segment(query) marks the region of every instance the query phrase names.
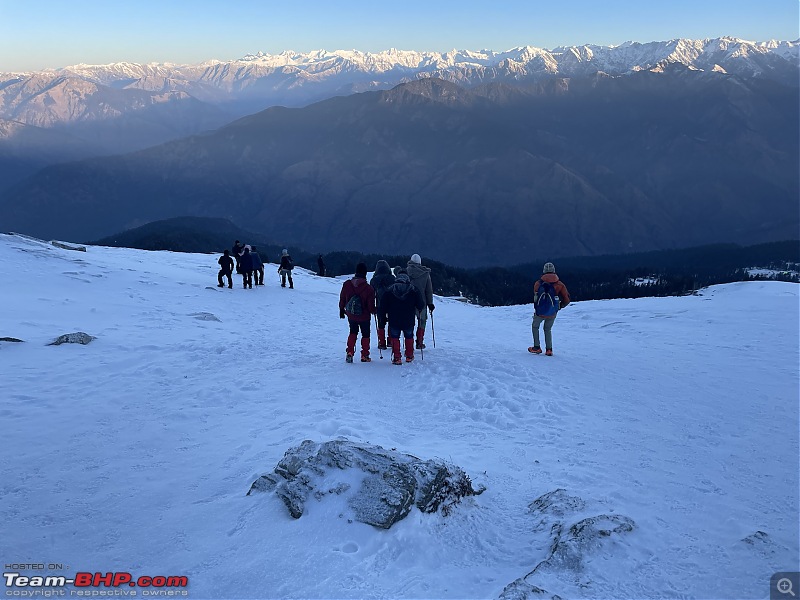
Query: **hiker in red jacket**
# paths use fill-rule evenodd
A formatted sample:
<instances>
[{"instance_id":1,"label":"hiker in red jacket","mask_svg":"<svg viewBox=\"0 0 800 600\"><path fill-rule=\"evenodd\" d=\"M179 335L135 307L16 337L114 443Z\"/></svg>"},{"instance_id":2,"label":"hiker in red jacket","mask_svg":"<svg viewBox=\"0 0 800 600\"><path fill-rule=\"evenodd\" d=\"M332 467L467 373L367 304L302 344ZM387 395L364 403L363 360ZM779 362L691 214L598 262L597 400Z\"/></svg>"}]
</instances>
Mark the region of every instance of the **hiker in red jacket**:
<instances>
[{"instance_id":1,"label":"hiker in red jacket","mask_svg":"<svg viewBox=\"0 0 800 600\"><path fill-rule=\"evenodd\" d=\"M548 262L544 264L542 277L534 283L534 306L535 312L532 324L532 329L534 345L528 348L528 351L534 354L541 354L539 327L544 322L544 331L547 356L552 356L552 328L556 317L559 310L567 306L570 302L568 290L556 273L553 263Z\"/></svg>"},{"instance_id":2,"label":"hiker in red jacket","mask_svg":"<svg viewBox=\"0 0 800 600\"><path fill-rule=\"evenodd\" d=\"M348 318L350 332L347 340L346 355L346 362L352 364L358 332L361 331L361 362L370 362L370 323L372 316L376 311L374 290L366 279L367 269L365 263L359 263L356 268L354 277L344 282L341 290L339 303L340 319Z\"/></svg>"}]
</instances>

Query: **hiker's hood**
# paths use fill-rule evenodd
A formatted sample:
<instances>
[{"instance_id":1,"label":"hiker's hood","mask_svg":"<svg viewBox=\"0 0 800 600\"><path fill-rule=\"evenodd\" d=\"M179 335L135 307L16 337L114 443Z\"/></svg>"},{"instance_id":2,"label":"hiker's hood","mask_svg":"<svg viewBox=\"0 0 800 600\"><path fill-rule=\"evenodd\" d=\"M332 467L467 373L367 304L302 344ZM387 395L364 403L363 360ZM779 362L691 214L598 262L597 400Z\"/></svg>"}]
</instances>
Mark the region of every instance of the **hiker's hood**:
<instances>
[{"instance_id":1,"label":"hiker's hood","mask_svg":"<svg viewBox=\"0 0 800 600\"><path fill-rule=\"evenodd\" d=\"M431 269L416 263L409 261L407 265L406 269L410 278L414 280L426 274L431 272Z\"/></svg>"},{"instance_id":2,"label":"hiker's hood","mask_svg":"<svg viewBox=\"0 0 800 600\"><path fill-rule=\"evenodd\" d=\"M542 281L547 282L553 284L559 281L559 278L557 274L553 273L546 273L541 276Z\"/></svg>"},{"instance_id":3,"label":"hiker's hood","mask_svg":"<svg viewBox=\"0 0 800 600\"><path fill-rule=\"evenodd\" d=\"M387 289L391 294L399 299L404 300L409 294L413 292L414 288L406 275L402 274L398 276L398 280Z\"/></svg>"},{"instance_id":4,"label":"hiker's hood","mask_svg":"<svg viewBox=\"0 0 800 600\"><path fill-rule=\"evenodd\" d=\"M382 275L391 274L391 270L387 261L383 260L378 260L375 268L374 275Z\"/></svg>"}]
</instances>

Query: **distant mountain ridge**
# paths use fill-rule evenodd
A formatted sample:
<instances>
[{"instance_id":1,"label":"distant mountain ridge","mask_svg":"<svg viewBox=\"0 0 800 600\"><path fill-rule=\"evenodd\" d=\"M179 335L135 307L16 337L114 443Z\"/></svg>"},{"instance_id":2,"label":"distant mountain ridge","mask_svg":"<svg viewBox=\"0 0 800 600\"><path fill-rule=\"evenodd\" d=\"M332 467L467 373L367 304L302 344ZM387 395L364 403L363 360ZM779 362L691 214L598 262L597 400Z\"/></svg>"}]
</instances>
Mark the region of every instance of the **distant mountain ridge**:
<instances>
[{"instance_id":1,"label":"distant mountain ridge","mask_svg":"<svg viewBox=\"0 0 800 600\"><path fill-rule=\"evenodd\" d=\"M639 71L623 78L601 74L575 79L552 78L522 87L498 81L468 88L441 79L423 78L387 90L333 98L299 109L273 107L214 131L135 153L51 167L26 180L0 199L0 222L4 227L42 237L87 241L157 220L185 215L226 218L244 228L322 251L346 248L394 255L413 251L461 266L522 263L534 256L562 256L625 253L726 242L751 244L795 238L798 227L798 88L767 79L745 79L674 66L661 72Z\"/></svg>"}]
</instances>

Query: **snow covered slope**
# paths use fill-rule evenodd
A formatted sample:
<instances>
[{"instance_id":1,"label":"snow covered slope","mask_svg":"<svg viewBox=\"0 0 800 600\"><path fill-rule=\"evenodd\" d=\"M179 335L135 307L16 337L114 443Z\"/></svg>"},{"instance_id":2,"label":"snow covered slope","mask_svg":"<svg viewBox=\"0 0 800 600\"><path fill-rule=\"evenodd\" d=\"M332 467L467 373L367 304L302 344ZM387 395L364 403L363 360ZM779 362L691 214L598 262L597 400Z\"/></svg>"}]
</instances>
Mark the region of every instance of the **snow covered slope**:
<instances>
[{"instance_id":1,"label":"snow covered slope","mask_svg":"<svg viewBox=\"0 0 800 600\"><path fill-rule=\"evenodd\" d=\"M5 563L62 563L63 571L20 570L25 575L122 571L142 575L188 576L190 598L491 598L546 559L552 539L528 507L533 500L560 487L577 499L574 518L616 514L634 520L634 531L606 546L590 549L580 569L544 570L527 579L550 593L572 598L767 597L770 574L798 566L798 285L771 281L716 286L693 297L579 302L563 310L554 327L555 357L529 355L531 306L482 308L439 297L435 314L436 349L430 339L423 359L397 368L374 352L372 364L344 364L345 324L336 314L341 279L320 279L300 269L293 290L279 288L275 265L267 265L265 288L216 289L216 256L91 247L84 254L5 234L0 237L0 273L4 282L0 335L21 338L25 343L0 342L0 407L4 446L0 458L0 551ZM388 531L344 520L334 497L315 503L296 521L273 495L245 496L250 484L304 438L322 442L340 435L428 458L440 456L462 467L488 491L465 501L448 517L415 512ZM46 346L58 335L81 330L97 338L89 345Z\"/></svg>"}]
</instances>

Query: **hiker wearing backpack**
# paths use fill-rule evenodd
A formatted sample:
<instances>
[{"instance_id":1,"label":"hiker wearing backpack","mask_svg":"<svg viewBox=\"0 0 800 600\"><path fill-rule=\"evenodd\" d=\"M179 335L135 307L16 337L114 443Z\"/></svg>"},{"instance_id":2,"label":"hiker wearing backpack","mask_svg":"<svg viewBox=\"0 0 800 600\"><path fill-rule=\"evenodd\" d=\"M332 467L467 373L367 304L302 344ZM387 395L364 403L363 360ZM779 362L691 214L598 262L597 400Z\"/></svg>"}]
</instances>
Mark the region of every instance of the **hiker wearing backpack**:
<instances>
[{"instance_id":1,"label":"hiker wearing backpack","mask_svg":"<svg viewBox=\"0 0 800 600\"><path fill-rule=\"evenodd\" d=\"M547 356L552 356L552 328L556 317L559 310L567 306L570 302L568 290L556 273L553 263L549 262L544 264L542 277L534 283L534 313L532 327L534 345L528 348L528 351L534 354L541 354L539 330L540 325L544 323L544 331Z\"/></svg>"},{"instance_id":2,"label":"hiker wearing backpack","mask_svg":"<svg viewBox=\"0 0 800 600\"><path fill-rule=\"evenodd\" d=\"M425 302L422 293L412 284L408 275L401 270L398 274L395 282L386 291L382 299L381 310L389 326L389 339L392 350L392 365L402 365L400 338L401 332L404 338L406 362L412 362L414 358L414 325L418 312L425 309Z\"/></svg>"},{"instance_id":3,"label":"hiker wearing backpack","mask_svg":"<svg viewBox=\"0 0 800 600\"><path fill-rule=\"evenodd\" d=\"M281 287L286 287L286 281L288 276L289 287L293 290L293 282L292 278L293 262L291 257L288 252L288 249L283 249L278 272L281 277Z\"/></svg>"},{"instance_id":4,"label":"hiker wearing backpack","mask_svg":"<svg viewBox=\"0 0 800 600\"><path fill-rule=\"evenodd\" d=\"M385 313L381 309L381 301L387 288L395 283L395 276L392 272L386 260L378 260L375 269L373 276L370 281L370 284L373 288L375 292L377 315L377 329L378 345L379 349L387 349L385 330L387 322Z\"/></svg>"},{"instance_id":5,"label":"hiker wearing backpack","mask_svg":"<svg viewBox=\"0 0 800 600\"><path fill-rule=\"evenodd\" d=\"M435 307L433 303L432 284L430 275L431 269L421 265L421 258L419 254L413 254L407 264L406 270L412 284L421 292L426 306L418 310L417 315L416 349L423 349L427 346L423 342L428 315L428 310L432 313Z\"/></svg>"},{"instance_id":6,"label":"hiker wearing backpack","mask_svg":"<svg viewBox=\"0 0 800 600\"><path fill-rule=\"evenodd\" d=\"M347 339L346 354L346 363L352 363L358 334L360 329L361 335L361 362L371 362L370 355L370 323L372 316L376 311L375 304L375 293L372 287L366 280L367 268L364 263L359 263L356 268L354 277L344 282L340 293L339 306L339 315L341 319L348 318L349 324L349 335Z\"/></svg>"}]
</instances>

